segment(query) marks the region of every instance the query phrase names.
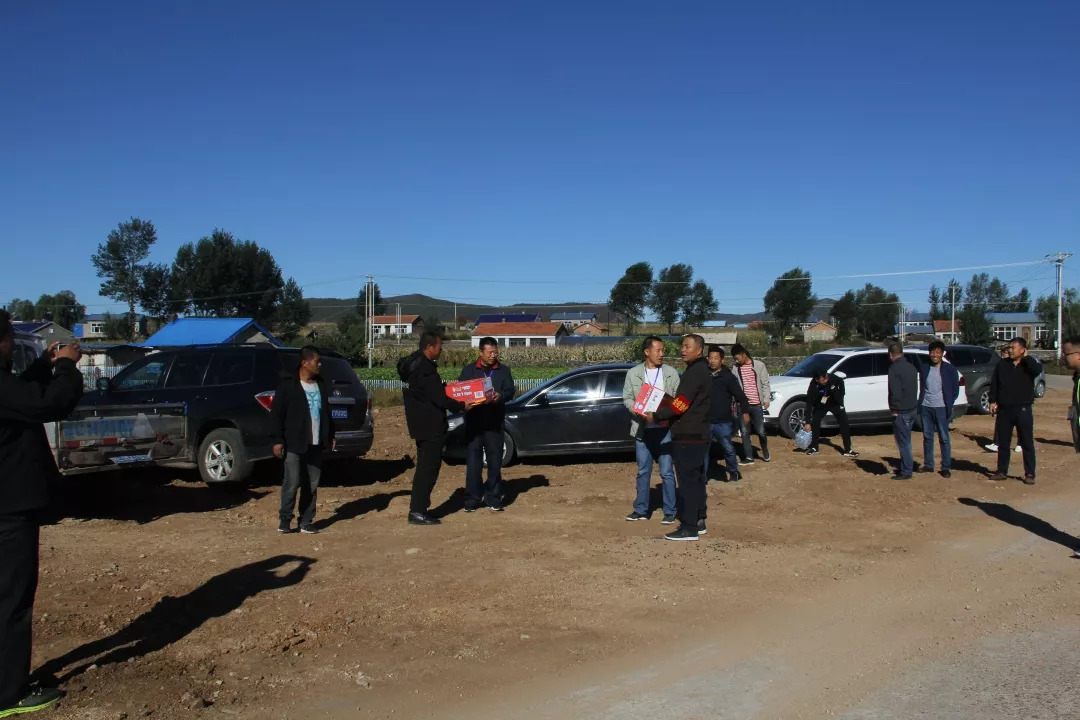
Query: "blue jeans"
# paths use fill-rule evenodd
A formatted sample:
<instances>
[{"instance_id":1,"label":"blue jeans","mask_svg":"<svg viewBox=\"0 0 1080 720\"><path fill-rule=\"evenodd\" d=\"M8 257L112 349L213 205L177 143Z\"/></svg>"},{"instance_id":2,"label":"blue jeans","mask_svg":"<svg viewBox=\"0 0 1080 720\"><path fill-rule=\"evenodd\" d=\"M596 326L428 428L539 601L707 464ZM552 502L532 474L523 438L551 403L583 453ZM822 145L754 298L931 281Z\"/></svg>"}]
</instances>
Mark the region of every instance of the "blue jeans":
<instances>
[{"instance_id":1,"label":"blue jeans","mask_svg":"<svg viewBox=\"0 0 1080 720\"><path fill-rule=\"evenodd\" d=\"M894 436L900 457L900 465L899 474L909 476L914 472L911 435L916 415L916 410L901 411L894 419Z\"/></svg>"},{"instance_id":2,"label":"blue jeans","mask_svg":"<svg viewBox=\"0 0 1080 720\"><path fill-rule=\"evenodd\" d=\"M942 458L941 471L949 471L951 467L951 441L949 431L949 420L946 408L942 407L921 407L921 419L923 434L924 466L931 469L935 468L934 455L934 437L936 433L940 441Z\"/></svg>"},{"instance_id":3,"label":"blue jeans","mask_svg":"<svg viewBox=\"0 0 1080 720\"><path fill-rule=\"evenodd\" d=\"M665 515L673 515L677 513L676 486L670 432L668 428L646 428L643 440L636 440L636 454L638 466L634 511L647 516L650 512L650 496L652 468L654 461L658 464L662 482L662 495L663 511Z\"/></svg>"},{"instance_id":4,"label":"blue jeans","mask_svg":"<svg viewBox=\"0 0 1080 720\"><path fill-rule=\"evenodd\" d=\"M750 423L741 422L741 434L743 446L743 455L746 460L752 460L754 456L751 438L751 431L759 437L762 453L767 452L768 441L764 421L764 410L762 405L752 405L746 408L750 419Z\"/></svg>"},{"instance_id":5,"label":"blue jeans","mask_svg":"<svg viewBox=\"0 0 1080 720\"><path fill-rule=\"evenodd\" d=\"M712 423L710 427L710 437L712 441L719 441L725 460L727 473L733 478L738 474L738 460L732 440L734 432L734 425L730 422ZM711 457L707 452L705 462L705 477L708 478L708 470L711 463Z\"/></svg>"}]
</instances>

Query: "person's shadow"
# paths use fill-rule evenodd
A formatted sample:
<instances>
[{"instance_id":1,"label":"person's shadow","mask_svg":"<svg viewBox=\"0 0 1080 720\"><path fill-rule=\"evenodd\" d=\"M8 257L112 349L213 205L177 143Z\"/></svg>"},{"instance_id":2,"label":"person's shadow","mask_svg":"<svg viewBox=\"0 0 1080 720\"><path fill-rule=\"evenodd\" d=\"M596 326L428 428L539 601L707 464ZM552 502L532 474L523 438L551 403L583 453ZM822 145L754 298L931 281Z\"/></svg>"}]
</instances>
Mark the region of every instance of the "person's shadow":
<instances>
[{"instance_id":1,"label":"person's shadow","mask_svg":"<svg viewBox=\"0 0 1080 720\"><path fill-rule=\"evenodd\" d=\"M1058 529L1049 523L1036 517L1013 508L1008 504L981 501L966 497L962 497L957 500L962 504L980 509L989 516L1011 525L1024 529L1046 540L1057 543L1071 550L1080 549L1080 540L1072 535Z\"/></svg>"},{"instance_id":2,"label":"person's shadow","mask_svg":"<svg viewBox=\"0 0 1080 720\"><path fill-rule=\"evenodd\" d=\"M396 490L398 491L379 493L348 502L339 507L331 516L314 524L317 529L324 529L338 522L354 519L372 512L382 512L388 509L392 500L398 497L411 495L409 490Z\"/></svg>"},{"instance_id":3,"label":"person's shadow","mask_svg":"<svg viewBox=\"0 0 1080 720\"><path fill-rule=\"evenodd\" d=\"M289 587L302 581L316 559L290 555L279 555L235 568L213 577L201 586L181 597L166 596L126 627L110 636L87 643L47 662L34 673L35 678L45 681L54 680L62 683L82 673L92 664L101 665L124 662L162 649L180 640L212 618L224 616L239 607L247 599L263 591ZM294 562L296 566L282 574L277 571ZM71 669L60 676L61 671L73 665Z\"/></svg>"}]
</instances>

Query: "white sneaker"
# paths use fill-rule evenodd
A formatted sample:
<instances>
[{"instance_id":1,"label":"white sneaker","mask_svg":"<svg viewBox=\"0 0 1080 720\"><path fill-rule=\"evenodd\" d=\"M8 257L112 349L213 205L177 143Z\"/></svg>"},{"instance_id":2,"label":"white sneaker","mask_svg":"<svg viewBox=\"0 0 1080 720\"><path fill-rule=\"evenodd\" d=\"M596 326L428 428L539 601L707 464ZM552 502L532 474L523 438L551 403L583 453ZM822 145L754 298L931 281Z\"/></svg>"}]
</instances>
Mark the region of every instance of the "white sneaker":
<instances>
[{"instance_id":1,"label":"white sneaker","mask_svg":"<svg viewBox=\"0 0 1080 720\"><path fill-rule=\"evenodd\" d=\"M998 448L997 444L993 443L989 443L989 444L984 445L984 447L987 451L992 452L997 452Z\"/></svg>"}]
</instances>

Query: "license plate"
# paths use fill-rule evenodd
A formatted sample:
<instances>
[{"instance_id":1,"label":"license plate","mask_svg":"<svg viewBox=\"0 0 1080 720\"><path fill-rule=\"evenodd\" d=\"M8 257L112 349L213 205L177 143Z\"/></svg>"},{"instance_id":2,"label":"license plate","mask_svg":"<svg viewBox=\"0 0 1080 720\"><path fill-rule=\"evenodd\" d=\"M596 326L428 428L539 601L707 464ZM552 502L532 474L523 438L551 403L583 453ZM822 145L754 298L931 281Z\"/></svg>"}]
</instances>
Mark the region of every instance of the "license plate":
<instances>
[{"instance_id":1,"label":"license plate","mask_svg":"<svg viewBox=\"0 0 1080 720\"><path fill-rule=\"evenodd\" d=\"M339 419L343 420L348 419L348 408L332 408L331 414L333 419Z\"/></svg>"},{"instance_id":2,"label":"license plate","mask_svg":"<svg viewBox=\"0 0 1080 720\"><path fill-rule=\"evenodd\" d=\"M141 455L115 456L108 459L115 464L129 464L152 461L152 459L149 455L145 454Z\"/></svg>"}]
</instances>

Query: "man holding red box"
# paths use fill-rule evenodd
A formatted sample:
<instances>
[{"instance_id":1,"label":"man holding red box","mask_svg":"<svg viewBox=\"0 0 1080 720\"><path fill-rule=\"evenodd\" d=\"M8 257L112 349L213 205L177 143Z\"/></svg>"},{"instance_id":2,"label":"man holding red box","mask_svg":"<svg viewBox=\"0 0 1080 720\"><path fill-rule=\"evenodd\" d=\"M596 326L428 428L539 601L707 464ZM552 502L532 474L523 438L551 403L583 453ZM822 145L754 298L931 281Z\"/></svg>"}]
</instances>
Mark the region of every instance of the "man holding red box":
<instances>
[{"instance_id":1,"label":"man holding red box","mask_svg":"<svg viewBox=\"0 0 1080 720\"><path fill-rule=\"evenodd\" d=\"M465 431L467 443L467 459L465 512L472 512L482 507L499 512L504 510L501 472L504 438L505 403L513 399L516 390L509 367L499 363L499 347L494 337L483 337L479 343L479 358L462 369L459 380L464 381L488 379L492 389L486 400L478 401L465 415ZM483 482L484 454L487 458L487 483Z\"/></svg>"}]
</instances>

